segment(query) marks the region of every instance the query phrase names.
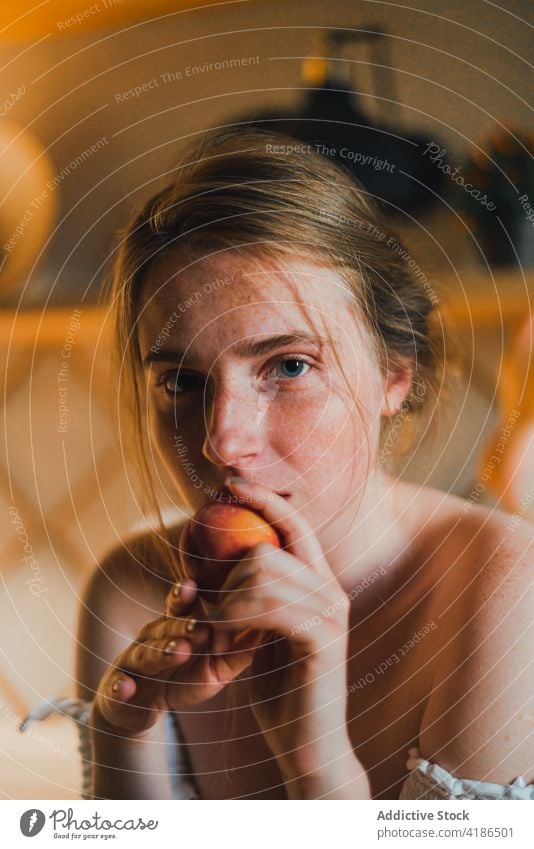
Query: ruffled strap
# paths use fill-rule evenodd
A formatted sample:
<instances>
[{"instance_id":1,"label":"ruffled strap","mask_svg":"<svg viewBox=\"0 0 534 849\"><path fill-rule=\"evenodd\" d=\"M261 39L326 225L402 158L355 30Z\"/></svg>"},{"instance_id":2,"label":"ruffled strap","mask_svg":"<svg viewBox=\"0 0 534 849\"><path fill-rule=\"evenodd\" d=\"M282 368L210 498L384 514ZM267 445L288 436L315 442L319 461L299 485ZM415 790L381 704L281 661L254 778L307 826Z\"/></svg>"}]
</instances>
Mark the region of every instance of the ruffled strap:
<instances>
[{"instance_id":1,"label":"ruffled strap","mask_svg":"<svg viewBox=\"0 0 534 849\"><path fill-rule=\"evenodd\" d=\"M23 734L34 721L42 721L54 713L69 717L76 721L79 734L79 748L82 764L82 799L92 799L93 760L90 728L88 722L93 702L75 698L59 698L51 700L43 700L21 721L19 729Z\"/></svg>"},{"instance_id":2,"label":"ruffled strap","mask_svg":"<svg viewBox=\"0 0 534 849\"><path fill-rule=\"evenodd\" d=\"M93 783L93 760L91 732L88 722L93 702L75 698L59 698L40 702L20 723L19 730L23 733L34 721L42 721L54 713L69 717L76 721L79 733L79 748L82 764L82 799L93 799L92 791ZM164 719L167 744L166 750L169 773L174 799L191 800L200 798L198 787L195 781L189 758L186 744L175 716L169 712L165 712Z\"/></svg>"},{"instance_id":3,"label":"ruffled strap","mask_svg":"<svg viewBox=\"0 0 534 849\"><path fill-rule=\"evenodd\" d=\"M534 785L527 785L522 777L516 778L512 784L504 785L488 782L457 778L438 765L430 762L422 757L418 747L410 748L407 768L411 771L402 788L399 798L404 800L417 799L482 799L493 800L522 799L530 800L534 799Z\"/></svg>"}]
</instances>

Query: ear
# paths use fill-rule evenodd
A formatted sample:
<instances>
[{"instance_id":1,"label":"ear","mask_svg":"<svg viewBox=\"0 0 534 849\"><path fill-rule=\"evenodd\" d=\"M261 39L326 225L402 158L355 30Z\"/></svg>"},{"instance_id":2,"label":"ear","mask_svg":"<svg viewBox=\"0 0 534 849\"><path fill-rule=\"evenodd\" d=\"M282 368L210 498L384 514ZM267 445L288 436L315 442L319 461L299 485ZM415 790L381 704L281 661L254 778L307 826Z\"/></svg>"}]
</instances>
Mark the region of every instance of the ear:
<instances>
[{"instance_id":1,"label":"ear","mask_svg":"<svg viewBox=\"0 0 534 849\"><path fill-rule=\"evenodd\" d=\"M389 372L385 387L383 400L380 412L384 416L391 416L399 411L410 390L412 384L413 374L411 366L400 366Z\"/></svg>"}]
</instances>

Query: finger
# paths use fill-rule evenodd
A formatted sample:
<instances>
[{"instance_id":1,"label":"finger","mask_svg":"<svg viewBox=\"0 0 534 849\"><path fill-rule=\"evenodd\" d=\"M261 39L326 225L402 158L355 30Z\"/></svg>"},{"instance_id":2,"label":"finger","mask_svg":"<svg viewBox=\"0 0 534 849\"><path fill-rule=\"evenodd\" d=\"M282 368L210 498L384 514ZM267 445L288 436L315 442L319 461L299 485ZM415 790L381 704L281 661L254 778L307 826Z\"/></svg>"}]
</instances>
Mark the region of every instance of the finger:
<instances>
[{"instance_id":1,"label":"finger","mask_svg":"<svg viewBox=\"0 0 534 849\"><path fill-rule=\"evenodd\" d=\"M156 720L160 709L153 701L153 687L151 696L139 682L122 670L115 669L106 681L103 693L99 697L99 708L105 720L112 725L119 731L132 732L137 732L145 730L153 725Z\"/></svg>"},{"instance_id":2,"label":"finger","mask_svg":"<svg viewBox=\"0 0 534 849\"><path fill-rule=\"evenodd\" d=\"M299 588L285 584L281 586L276 594L266 592L259 595L257 588L244 590L242 594L229 596L215 609L211 615L214 627L222 621L232 622L231 617L242 610L246 610L248 604L253 604L255 608L263 609L267 615L271 611L276 612L280 611L285 612L298 623L303 621L306 615L311 614L322 619L321 612L325 607L315 594L309 594L304 601ZM250 623L239 620L236 615L235 626L241 628Z\"/></svg>"},{"instance_id":3,"label":"finger","mask_svg":"<svg viewBox=\"0 0 534 849\"><path fill-rule=\"evenodd\" d=\"M246 628L265 631L270 630L288 638L292 642L313 651L330 647L334 648L337 640L346 641L347 630L345 621L341 615L337 617L323 616L320 607L310 604L305 605L297 598L289 599L285 605L279 598L269 597L258 599L256 595L249 595L220 607L213 614L213 630L230 630L239 632Z\"/></svg>"},{"instance_id":4,"label":"finger","mask_svg":"<svg viewBox=\"0 0 534 849\"><path fill-rule=\"evenodd\" d=\"M278 549L266 543L257 543L247 554L229 573L219 592L219 598L222 602L232 591L238 595L244 590L256 586L262 589L268 589L273 592L277 592L279 582L290 582L300 588L303 598L311 593L323 595L323 589L330 583L315 571L287 551ZM325 592L323 601L327 604L327 596Z\"/></svg>"},{"instance_id":5,"label":"finger","mask_svg":"<svg viewBox=\"0 0 534 849\"><path fill-rule=\"evenodd\" d=\"M283 580L276 580L272 578L273 570L259 570L246 578L236 589L227 593L216 607L215 612L222 610L241 601L251 598L261 603L267 603L282 607L293 605L298 614L298 606L314 608L316 612L327 608L328 604L327 598L321 590L320 582L323 578L310 570L312 580L305 579L299 581L295 573L287 573ZM273 560L281 555L280 551L273 549L269 554ZM218 618L210 613L210 621ZM258 547L266 544L261 543Z\"/></svg>"},{"instance_id":6,"label":"finger","mask_svg":"<svg viewBox=\"0 0 534 849\"><path fill-rule=\"evenodd\" d=\"M168 639L161 639L148 642L139 647L139 658L136 670L130 669L145 677L164 675L170 669L177 665L184 663L190 658L193 649L191 641L179 636Z\"/></svg>"},{"instance_id":7,"label":"finger","mask_svg":"<svg viewBox=\"0 0 534 849\"><path fill-rule=\"evenodd\" d=\"M117 660L117 664L110 673L104 683L103 691L99 700L101 709L106 719L114 724L124 728L133 728L130 721L126 721L126 717L132 717L131 710L139 708L143 701L146 707L151 704L158 685L166 683L176 668L185 665L192 655L192 645L188 640L180 639L155 641L137 646L134 651L126 652ZM143 718L140 714L137 723ZM132 658L137 652L137 658Z\"/></svg>"},{"instance_id":8,"label":"finger","mask_svg":"<svg viewBox=\"0 0 534 849\"><path fill-rule=\"evenodd\" d=\"M210 626L194 617L162 617L144 628L137 639L130 644L120 657L118 663L122 666L129 668L133 671L142 673L147 647L151 646L155 641L167 641L175 639L185 639L190 641L195 649L208 639L210 632Z\"/></svg>"},{"instance_id":9,"label":"finger","mask_svg":"<svg viewBox=\"0 0 534 849\"><path fill-rule=\"evenodd\" d=\"M181 582L176 583L171 589L166 598L165 615L171 617L182 615L187 612L190 607L192 607L197 597L197 587L196 582L192 579L188 578Z\"/></svg>"},{"instance_id":10,"label":"finger","mask_svg":"<svg viewBox=\"0 0 534 849\"><path fill-rule=\"evenodd\" d=\"M124 672L117 668L111 676L106 684L105 693L105 698L111 702L121 701L127 701L135 694L137 687L135 680Z\"/></svg>"},{"instance_id":11,"label":"finger","mask_svg":"<svg viewBox=\"0 0 534 849\"><path fill-rule=\"evenodd\" d=\"M106 721L115 726L125 727L124 722L125 705L134 697L137 691L137 685L134 679L118 669L114 669L105 681L102 689L99 693L97 699L99 708Z\"/></svg>"},{"instance_id":12,"label":"finger","mask_svg":"<svg viewBox=\"0 0 534 849\"><path fill-rule=\"evenodd\" d=\"M160 639L172 639L183 638L190 641L195 650L200 646L209 638L211 631L210 626L205 622L194 617L176 617L174 618L169 618L163 632L157 637Z\"/></svg>"},{"instance_id":13,"label":"finger","mask_svg":"<svg viewBox=\"0 0 534 849\"><path fill-rule=\"evenodd\" d=\"M301 515L281 496L257 483L251 484L236 483L232 478L227 478L226 483L234 494L242 497L250 507L260 513L280 534L285 549L303 562L311 566L326 576L333 577L332 572L325 558L321 547L314 532L306 519Z\"/></svg>"},{"instance_id":14,"label":"finger","mask_svg":"<svg viewBox=\"0 0 534 849\"><path fill-rule=\"evenodd\" d=\"M190 704L197 704L212 697L228 683L235 679L241 672L251 664L254 652L248 649L244 650L230 650L226 653L202 658L199 663L187 664L178 668L176 672L171 678L168 687L169 699L171 705L174 697L173 690L176 686L179 702L183 708L184 702L191 698Z\"/></svg>"}]
</instances>

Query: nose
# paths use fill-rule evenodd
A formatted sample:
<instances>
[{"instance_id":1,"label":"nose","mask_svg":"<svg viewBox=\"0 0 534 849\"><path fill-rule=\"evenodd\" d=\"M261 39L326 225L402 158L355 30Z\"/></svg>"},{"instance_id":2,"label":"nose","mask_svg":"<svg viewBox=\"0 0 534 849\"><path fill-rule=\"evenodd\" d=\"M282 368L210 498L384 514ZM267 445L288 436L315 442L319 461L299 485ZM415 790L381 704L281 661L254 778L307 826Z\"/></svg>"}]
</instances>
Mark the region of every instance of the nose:
<instances>
[{"instance_id":1,"label":"nose","mask_svg":"<svg viewBox=\"0 0 534 849\"><path fill-rule=\"evenodd\" d=\"M214 391L212 397L205 396L206 434L203 446L203 455L215 465L241 467L263 450L264 442L263 406L253 391L240 387L226 385Z\"/></svg>"}]
</instances>

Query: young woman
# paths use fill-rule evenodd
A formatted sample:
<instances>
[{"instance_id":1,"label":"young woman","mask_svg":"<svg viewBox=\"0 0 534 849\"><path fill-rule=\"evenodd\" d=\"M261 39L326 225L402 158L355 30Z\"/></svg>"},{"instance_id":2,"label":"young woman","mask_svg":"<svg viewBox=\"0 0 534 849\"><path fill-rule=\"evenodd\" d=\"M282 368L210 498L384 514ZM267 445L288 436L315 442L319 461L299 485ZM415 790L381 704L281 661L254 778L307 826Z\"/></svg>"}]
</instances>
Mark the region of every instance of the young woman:
<instances>
[{"instance_id":1,"label":"young woman","mask_svg":"<svg viewBox=\"0 0 534 849\"><path fill-rule=\"evenodd\" d=\"M403 482L391 471L408 431L435 418L446 375L442 353L448 346L428 287L412 276L413 264L371 200L338 165L277 134L239 130L214 133L188 155L173 181L141 209L123 233L111 290L123 410L132 411L135 430L125 449L136 446L147 489L157 511L156 454L176 488L166 496L188 508L182 523L139 535L110 552L93 575L82 605L77 673L80 698L88 702L92 750L91 793L100 798L534 798L534 778L532 641L532 525L428 487ZM261 514L281 534L282 550L259 543L229 572L217 611L208 618L198 600L196 583L180 572L180 536L189 515L224 490ZM252 637L260 630L264 641L255 648ZM251 629L243 641L233 640L245 628Z\"/></svg>"}]
</instances>

